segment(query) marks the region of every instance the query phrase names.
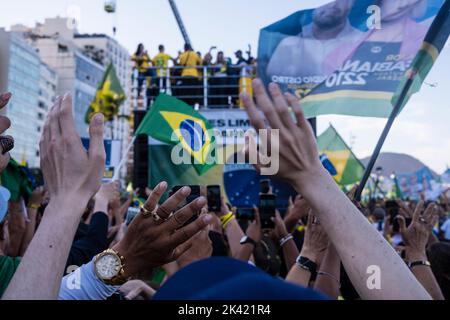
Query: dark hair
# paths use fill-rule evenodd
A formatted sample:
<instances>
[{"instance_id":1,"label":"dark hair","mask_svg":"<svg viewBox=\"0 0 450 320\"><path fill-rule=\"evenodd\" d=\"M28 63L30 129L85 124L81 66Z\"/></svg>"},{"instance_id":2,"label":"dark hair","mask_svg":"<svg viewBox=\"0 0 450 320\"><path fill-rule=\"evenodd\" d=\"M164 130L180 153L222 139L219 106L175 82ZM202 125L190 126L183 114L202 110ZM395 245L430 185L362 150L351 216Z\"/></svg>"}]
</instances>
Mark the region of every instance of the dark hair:
<instances>
[{"instance_id":1,"label":"dark hair","mask_svg":"<svg viewBox=\"0 0 450 320\"><path fill-rule=\"evenodd\" d=\"M439 243L435 243L430 246L427 251L427 255L430 262L433 273L439 285L446 300L450 299L450 243L440 242Z\"/></svg>"},{"instance_id":2,"label":"dark hair","mask_svg":"<svg viewBox=\"0 0 450 320\"><path fill-rule=\"evenodd\" d=\"M139 54L143 53L144 49L144 45L141 43L139 43L135 53L135 55L139 55Z\"/></svg>"},{"instance_id":3,"label":"dark hair","mask_svg":"<svg viewBox=\"0 0 450 320\"><path fill-rule=\"evenodd\" d=\"M160 51L164 50L164 44L163 46L162 44L158 46L158 48Z\"/></svg>"}]
</instances>

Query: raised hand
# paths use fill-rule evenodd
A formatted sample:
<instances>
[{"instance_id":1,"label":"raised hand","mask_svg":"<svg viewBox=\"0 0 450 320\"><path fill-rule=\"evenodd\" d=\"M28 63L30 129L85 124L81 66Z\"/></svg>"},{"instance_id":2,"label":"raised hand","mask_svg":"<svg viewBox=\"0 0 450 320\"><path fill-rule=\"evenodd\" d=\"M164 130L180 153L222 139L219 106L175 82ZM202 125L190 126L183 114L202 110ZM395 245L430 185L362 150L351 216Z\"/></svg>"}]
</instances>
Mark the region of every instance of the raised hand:
<instances>
[{"instance_id":1,"label":"raised hand","mask_svg":"<svg viewBox=\"0 0 450 320\"><path fill-rule=\"evenodd\" d=\"M182 268L196 261L208 258L211 256L213 250L211 241L208 234L208 230L202 230L199 232L188 241L181 245L181 251L187 250L177 259L178 267Z\"/></svg>"},{"instance_id":2,"label":"raised hand","mask_svg":"<svg viewBox=\"0 0 450 320\"><path fill-rule=\"evenodd\" d=\"M158 266L174 261L190 248L182 245L206 227L211 221L210 215L200 216L198 219L184 227L183 226L192 216L199 213L201 209L206 203L205 197L199 197L194 201L175 212L173 212L188 196L191 192L190 188L186 186L182 188L165 201L162 205L158 206L158 203L161 197L167 189L167 182L161 182L153 190L148 198L141 211L133 220L129 227L127 232L122 240L112 248L118 252L125 258L125 276L126 278L144 270Z\"/></svg>"},{"instance_id":3,"label":"raised hand","mask_svg":"<svg viewBox=\"0 0 450 320\"><path fill-rule=\"evenodd\" d=\"M269 84L270 98L267 94L260 79L254 79L253 84L254 94L256 98L256 106L251 97L244 94L240 97L243 101L251 123L256 130L270 129L271 130L279 130L279 141L272 141L269 134L266 144L271 146L273 144L279 147L274 149L279 151L279 167L278 176L295 186L299 186L299 182L308 180L308 176L317 172L322 172L324 169L320 162L315 139L311 126L305 118L298 99L291 94L282 94L277 84ZM296 124L293 120L289 111L290 106L296 117ZM261 114L258 108L263 112L265 119ZM270 128L266 125L266 119ZM264 141L264 135L260 136ZM272 161L276 161L272 155Z\"/></svg>"},{"instance_id":4,"label":"raised hand","mask_svg":"<svg viewBox=\"0 0 450 320\"><path fill-rule=\"evenodd\" d=\"M402 216L397 216L400 233L405 244L405 249L408 256L412 256L411 259L421 260L418 258L426 258L426 253L425 251L428 240L434 226L438 220L438 216L436 213L436 205L431 202L423 212L424 203L421 200L417 205L414 211L411 224L407 227L406 226L405 218Z\"/></svg>"},{"instance_id":5,"label":"raised hand","mask_svg":"<svg viewBox=\"0 0 450 320\"><path fill-rule=\"evenodd\" d=\"M95 196L95 201L105 201L107 205L108 203L117 202L117 200L120 200L119 186L119 183L115 181L116 182L105 183L107 184L102 184L99 190ZM119 202L119 207L120 205L120 201Z\"/></svg>"},{"instance_id":6,"label":"raised hand","mask_svg":"<svg viewBox=\"0 0 450 320\"><path fill-rule=\"evenodd\" d=\"M29 208L31 206L39 206L43 203L46 196L46 191L44 187L42 185L41 187L37 187L32 193L29 199L28 204Z\"/></svg>"},{"instance_id":7,"label":"raised hand","mask_svg":"<svg viewBox=\"0 0 450 320\"><path fill-rule=\"evenodd\" d=\"M103 116L99 114L95 115L91 121L89 128L90 140L90 147L88 153L83 147L79 136L76 131L72 111L72 100L70 95L66 94L63 98L58 98L47 117L40 143L41 167L50 197L50 201L38 228L15 274L2 298L7 299L55 299L60 291L61 280L68 255L79 222L88 202L99 189L105 164L105 153L103 141Z\"/></svg>"},{"instance_id":8,"label":"raised hand","mask_svg":"<svg viewBox=\"0 0 450 320\"><path fill-rule=\"evenodd\" d=\"M327 248L329 241L327 234L322 226L314 215L310 212L308 216L308 220L305 235L303 246L300 255L308 258L313 261L317 263L317 261Z\"/></svg>"},{"instance_id":9,"label":"raised hand","mask_svg":"<svg viewBox=\"0 0 450 320\"><path fill-rule=\"evenodd\" d=\"M248 226L246 231L246 235L257 243L261 241L262 236L262 232L260 220L259 212L258 208L254 207L255 214L255 218Z\"/></svg>"},{"instance_id":10,"label":"raised hand","mask_svg":"<svg viewBox=\"0 0 450 320\"><path fill-rule=\"evenodd\" d=\"M284 237L288 235L289 232L288 232L285 224L278 211L279 210L276 210L275 217L272 218L272 221L274 221L275 227L273 232L277 242Z\"/></svg>"},{"instance_id":11,"label":"raised hand","mask_svg":"<svg viewBox=\"0 0 450 320\"><path fill-rule=\"evenodd\" d=\"M10 157L9 152L13 148L14 144L14 139L10 136L0 136L0 168L0 172L4 170L8 164ZM10 119L4 116L0 116L0 135L2 135L11 125ZM9 93L5 93L0 95L0 109L5 107L9 101L12 95Z\"/></svg>"},{"instance_id":12,"label":"raised hand","mask_svg":"<svg viewBox=\"0 0 450 320\"><path fill-rule=\"evenodd\" d=\"M134 300L140 297L147 300L152 299L152 298L156 291L141 280L130 280L128 281L120 287L119 291L125 296L125 299L130 300Z\"/></svg>"},{"instance_id":13,"label":"raised hand","mask_svg":"<svg viewBox=\"0 0 450 320\"><path fill-rule=\"evenodd\" d=\"M105 151L103 141L103 115L97 113L93 118L89 126L90 144L89 152L85 150L82 144L79 136L75 128L72 109L72 99L69 93L58 99L50 111L44 126L44 129L40 144L41 158L41 166L48 191L49 190L51 202L61 199L73 199L76 205L84 205L99 189L105 166Z\"/></svg>"}]
</instances>

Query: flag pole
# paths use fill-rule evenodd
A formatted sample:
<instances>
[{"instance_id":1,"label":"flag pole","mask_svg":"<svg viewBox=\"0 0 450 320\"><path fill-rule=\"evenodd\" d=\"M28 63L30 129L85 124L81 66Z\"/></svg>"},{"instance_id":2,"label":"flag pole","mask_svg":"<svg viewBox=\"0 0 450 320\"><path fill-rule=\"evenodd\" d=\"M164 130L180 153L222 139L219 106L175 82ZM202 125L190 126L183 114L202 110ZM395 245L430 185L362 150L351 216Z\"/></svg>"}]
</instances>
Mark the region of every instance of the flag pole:
<instances>
[{"instance_id":1,"label":"flag pole","mask_svg":"<svg viewBox=\"0 0 450 320\"><path fill-rule=\"evenodd\" d=\"M357 201L360 201L363 190L369 178L382 147L391 128L395 119L399 112L404 102L413 83L416 72L412 71L409 75L404 87L403 88L395 106L392 111L381 135L376 146L368 164L361 180L355 193L354 199Z\"/></svg>"},{"instance_id":2,"label":"flag pole","mask_svg":"<svg viewBox=\"0 0 450 320\"><path fill-rule=\"evenodd\" d=\"M130 142L123 155L117 167L114 171L114 175L112 179L112 181L114 181L118 180L120 172L121 169L125 162L132 147L133 146L136 139L136 135L135 135Z\"/></svg>"}]
</instances>

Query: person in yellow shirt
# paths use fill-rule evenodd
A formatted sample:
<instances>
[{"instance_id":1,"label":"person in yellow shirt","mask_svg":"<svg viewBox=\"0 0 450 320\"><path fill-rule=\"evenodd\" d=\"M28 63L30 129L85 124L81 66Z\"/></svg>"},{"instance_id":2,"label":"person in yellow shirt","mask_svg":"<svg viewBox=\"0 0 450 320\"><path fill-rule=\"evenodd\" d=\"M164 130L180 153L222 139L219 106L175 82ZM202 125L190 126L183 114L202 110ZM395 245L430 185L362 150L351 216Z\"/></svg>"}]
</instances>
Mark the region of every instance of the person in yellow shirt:
<instances>
[{"instance_id":1,"label":"person in yellow shirt","mask_svg":"<svg viewBox=\"0 0 450 320\"><path fill-rule=\"evenodd\" d=\"M147 80L147 87L150 87L153 79L155 75L154 70L150 69L152 61L149 56L142 43L141 42L138 46L136 51L130 59L135 63L134 68L136 68L139 73L137 81L138 83L138 97L140 95L144 81Z\"/></svg>"},{"instance_id":2,"label":"person in yellow shirt","mask_svg":"<svg viewBox=\"0 0 450 320\"><path fill-rule=\"evenodd\" d=\"M192 106L199 102L200 105L202 98L202 86L199 80L200 73L198 68L202 66L202 59L197 53L193 51L190 44L185 44L184 48L185 52L180 55L179 60L179 66L183 67L181 74L181 82L177 91L181 95L178 97L188 104Z\"/></svg>"},{"instance_id":3,"label":"person in yellow shirt","mask_svg":"<svg viewBox=\"0 0 450 320\"><path fill-rule=\"evenodd\" d=\"M198 66L199 68L202 64L202 60L200 56L195 52L193 51L191 46L189 44L185 44L185 52L181 54L179 59L180 61L180 65L184 67L181 74L182 77L199 77L199 73Z\"/></svg>"},{"instance_id":4,"label":"person in yellow shirt","mask_svg":"<svg viewBox=\"0 0 450 320\"><path fill-rule=\"evenodd\" d=\"M163 77L167 75L168 62L171 60L175 63L177 61L169 55L170 54L165 53L165 47L162 45L158 45L160 46L158 48L159 52L152 60L153 65L157 68L157 76L159 77Z\"/></svg>"}]
</instances>

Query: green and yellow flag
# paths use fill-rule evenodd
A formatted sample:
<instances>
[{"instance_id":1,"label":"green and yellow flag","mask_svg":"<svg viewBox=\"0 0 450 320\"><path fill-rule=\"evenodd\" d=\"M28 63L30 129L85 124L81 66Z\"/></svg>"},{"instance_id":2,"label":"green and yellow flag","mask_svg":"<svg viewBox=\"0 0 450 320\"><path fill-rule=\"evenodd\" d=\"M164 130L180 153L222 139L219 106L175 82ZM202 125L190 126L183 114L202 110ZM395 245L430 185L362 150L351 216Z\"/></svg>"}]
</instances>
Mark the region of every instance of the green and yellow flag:
<instances>
[{"instance_id":1,"label":"green and yellow flag","mask_svg":"<svg viewBox=\"0 0 450 320\"><path fill-rule=\"evenodd\" d=\"M116 74L115 69L112 63L111 63L106 70L103 78L98 89L94 100L89 107L86 113L85 118L86 123L89 123L93 115L97 113L101 113L105 116L105 121L112 121L113 119L119 112L120 105L125 101L126 97L123 89Z\"/></svg>"},{"instance_id":2,"label":"green and yellow flag","mask_svg":"<svg viewBox=\"0 0 450 320\"><path fill-rule=\"evenodd\" d=\"M365 169L363 165L353 153L352 151L345 142L332 125L328 129L318 137L317 141L319 150L321 153L326 155L336 169L337 173L334 178L337 183L342 186L353 184L359 182L363 175Z\"/></svg>"},{"instance_id":3,"label":"green and yellow flag","mask_svg":"<svg viewBox=\"0 0 450 320\"><path fill-rule=\"evenodd\" d=\"M189 163L193 165L198 175L202 175L216 164L215 157L215 138L212 132L213 128L208 120L190 106L183 102L175 98L164 94L160 94L142 121L135 134L146 134L159 141L174 145L178 145L187 152L190 158ZM172 159L172 163L176 164L183 160L177 159ZM183 164L186 164L184 160Z\"/></svg>"},{"instance_id":4,"label":"green and yellow flag","mask_svg":"<svg viewBox=\"0 0 450 320\"><path fill-rule=\"evenodd\" d=\"M392 100L392 105L395 105L409 78L413 76L413 81L411 87L408 92L407 97L403 102L402 108L405 106L411 96L415 93L419 91L428 74L439 56L449 37L450 33L450 0L446 0L440 9L429 30L427 33L420 49L412 63L410 70L407 73L400 84Z\"/></svg>"}]
</instances>

